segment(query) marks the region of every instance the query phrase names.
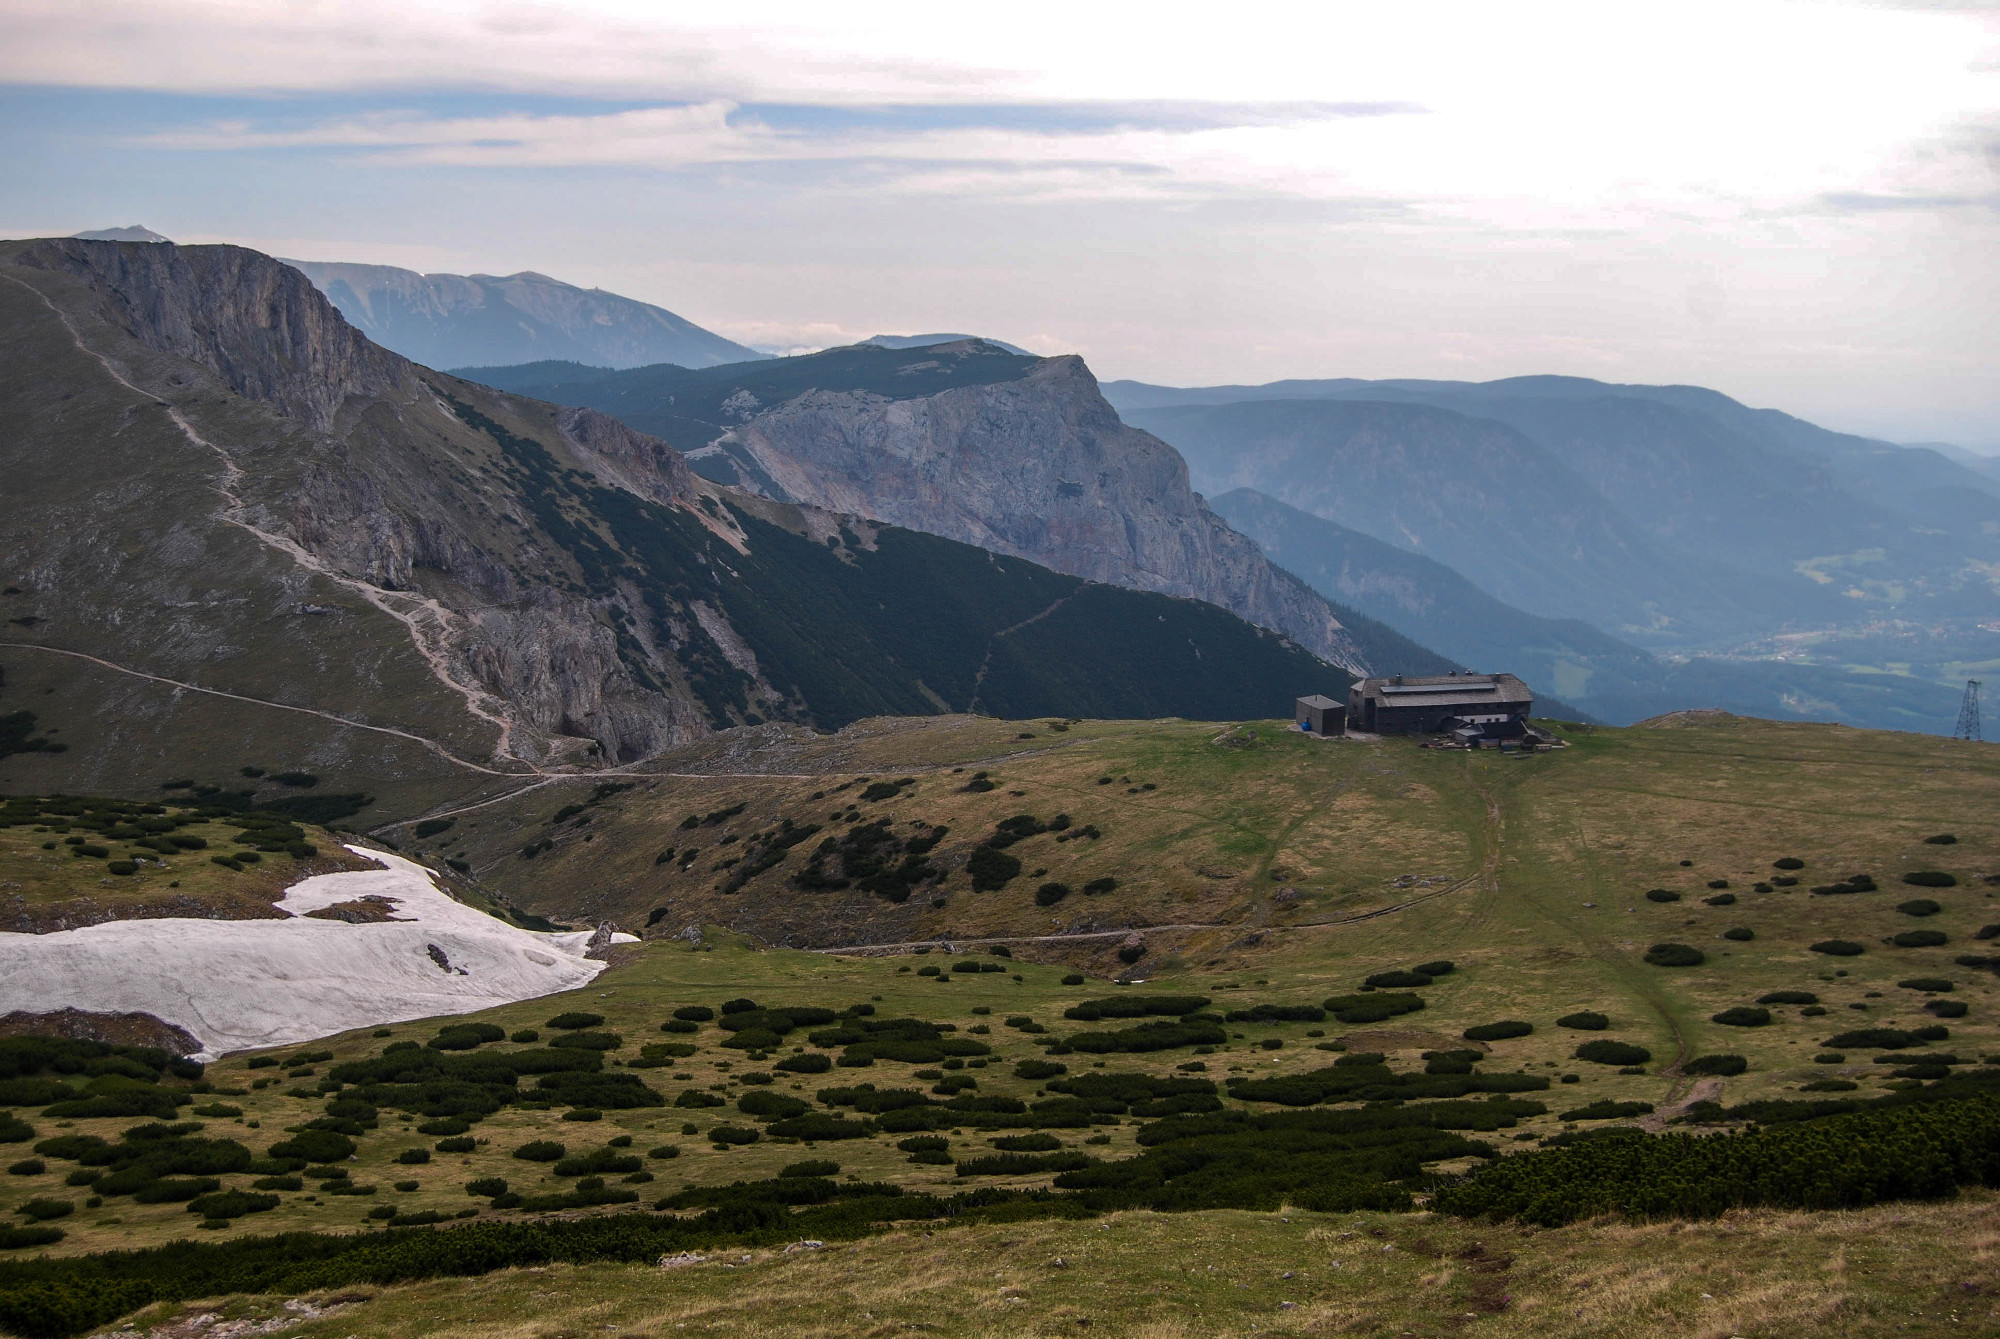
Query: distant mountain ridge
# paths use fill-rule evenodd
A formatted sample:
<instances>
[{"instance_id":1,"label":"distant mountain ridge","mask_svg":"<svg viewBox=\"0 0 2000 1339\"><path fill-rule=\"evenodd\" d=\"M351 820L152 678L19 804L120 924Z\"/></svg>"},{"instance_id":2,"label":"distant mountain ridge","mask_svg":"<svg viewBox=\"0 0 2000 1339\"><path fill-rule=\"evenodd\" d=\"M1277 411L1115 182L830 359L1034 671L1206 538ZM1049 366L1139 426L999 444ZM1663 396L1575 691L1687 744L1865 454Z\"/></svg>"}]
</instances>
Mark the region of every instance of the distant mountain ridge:
<instances>
[{"instance_id":1,"label":"distant mountain ridge","mask_svg":"<svg viewBox=\"0 0 2000 1339\"><path fill-rule=\"evenodd\" d=\"M1217 497L1212 504L1236 529L1256 540L1273 561L1298 575L1345 610L1357 610L1468 666L1517 672L1536 689L1538 714L1571 718L1596 717L1621 726L1693 703L1771 719L1833 719L1880 728L1938 732L1948 728L1957 699L1953 689L1887 674L1856 674L1839 667L1706 657L1669 660L1619 641L1580 619L1544 619L1499 601L1447 566L1243 488Z\"/></svg>"},{"instance_id":2,"label":"distant mountain ridge","mask_svg":"<svg viewBox=\"0 0 2000 1339\"><path fill-rule=\"evenodd\" d=\"M1399 549L1435 559L1499 602L1547 619L1581 619L1633 646L1663 655L1678 684L1698 666L1778 710L1744 704L1736 710L1947 730L1962 668L2000 657L1991 611L2000 600L2000 478L1939 452L1834 433L1778 411L1753 409L1704 387L1616 385L1569 377L1523 377L1488 383L1333 380L1179 389L1120 381L1105 389L1124 417L1179 447L1198 487L1217 496L1245 487ZM1602 699L1585 696L1584 706L1619 718Z\"/></svg>"},{"instance_id":3,"label":"distant mountain ridge","mask_svg":"<svg viewBox=\"0 0 2000 1339\"><path fill-rule=\"evenodd\" d=\"M387 266L296 260L285 260L319 287L351 323L378 343L418 363L436 368L563 359L610 369L665 363L694 368L757 359L767 356L715 334L666 309L598 289L585 289L528 270L508 276L428 274Z\"/></svg>"}]
</instances>

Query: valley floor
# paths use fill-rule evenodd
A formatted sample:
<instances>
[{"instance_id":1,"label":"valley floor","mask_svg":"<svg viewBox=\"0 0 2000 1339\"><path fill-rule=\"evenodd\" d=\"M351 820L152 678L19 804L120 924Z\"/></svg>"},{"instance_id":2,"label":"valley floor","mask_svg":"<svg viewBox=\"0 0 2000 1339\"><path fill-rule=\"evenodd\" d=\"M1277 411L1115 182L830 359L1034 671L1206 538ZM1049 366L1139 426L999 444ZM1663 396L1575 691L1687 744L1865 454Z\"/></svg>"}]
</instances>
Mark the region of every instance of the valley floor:
<instances>
[{"instance_id":1,"label":"valley floor","mask_svg":"<svg viewBox=\"0 0 2000 1339\"><path fill-rule=\"evenodd\" d=\"M388 1288L363 1288L291 1303L271 1297L156 1309L135 1318L148 1339L277 1332L303 1339L429 1339L581 1339L585 1336L962 1336L1125 1335L1172 1339L1220 1335L1481 1336L1689 1336L1701 1339L1964 1334L2000 1330L2000 1196L1976 1191L1950 1203L1889 1205L1847 1213L1736 1212L1717 1221L1630 1225L1601 1221L1542 1231L1420 1215L1263 1213L1118 1214L1095 1222L1036 1222L902 1233L814 1250L723 1252L686 1267L558 1266Z\"/></svg>"}]
</instances>

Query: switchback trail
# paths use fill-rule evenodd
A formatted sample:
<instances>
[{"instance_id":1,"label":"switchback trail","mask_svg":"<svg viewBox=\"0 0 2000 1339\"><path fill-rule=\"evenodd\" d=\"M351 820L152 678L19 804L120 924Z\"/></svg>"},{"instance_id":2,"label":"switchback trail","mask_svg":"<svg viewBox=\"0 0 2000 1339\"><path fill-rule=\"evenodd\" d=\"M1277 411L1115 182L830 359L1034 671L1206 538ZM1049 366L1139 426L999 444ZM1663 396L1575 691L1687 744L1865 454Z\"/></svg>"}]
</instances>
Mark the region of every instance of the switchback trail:
<instances>
[{"instance_id":1,"label":"switchback trail","mask_svg":"<svg viewBox=\"0 0 2000 1339\"><path fill-rule=\"evenodd\" d=\"M456 766L491 776L533 776L539 773L500 771L458 757L434 740L392 727L363 724L325 710L286 704L192 684L137 670L84 653L32 643L0 642L0 649L26 650L78 659L118 673L185 691L285 711L313 716L347 728L393 736L425 747Z\"/></svg>"},{"instance_id":2,"label":"switchback trail","mask_svg":"<svg viewBox=\"0 0 2000 1339\"><path fill-rule=\"evenodd\" d=\"M534 773L542 770L514 754L511 742L513 723L505 714L505 703L474 684L461 681L450 666L449 633L460 616L433 598L387 589L339 571L291 539L260 528L248 519L247 509L237 489L245 474L223 446L204 437L178 408L134 383L104 354L89 346L69 317L46 293L16 275L6 275L7 280L35 294L61 324L78 351L98 363L111 380L164 412L189 443L212 453L220 462L223 474L213 487L224 501L217 518L238 528L305 569L355 592L379 611L403 624L415 649L439 683L463 699L467 712L498 730L493 757L514 759ZM454 757L453 762L498 775L509 774L477 767Z\"/></svg>"}]
</instances>

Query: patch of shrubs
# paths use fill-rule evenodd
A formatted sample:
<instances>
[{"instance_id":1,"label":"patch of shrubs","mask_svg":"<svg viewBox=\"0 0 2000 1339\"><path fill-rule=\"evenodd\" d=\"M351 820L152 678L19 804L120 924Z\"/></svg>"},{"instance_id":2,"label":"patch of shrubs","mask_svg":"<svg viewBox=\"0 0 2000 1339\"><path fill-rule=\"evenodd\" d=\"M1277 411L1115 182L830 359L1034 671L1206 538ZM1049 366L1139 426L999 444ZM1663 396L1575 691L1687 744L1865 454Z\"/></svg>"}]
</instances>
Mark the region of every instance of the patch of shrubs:
<instances>
[{"instance_id":1,"label":"patch of shrubs","mask_svg":"<svg viewBox=\"0 0 2000 1339\"><path fill-rule=\"evenodd\" d=\"M1891 937L1891 941L1896 947L1909 948L1939 947L1948 942L1948 937L1943 932L1928 930L1915 930L1901 932Z\"/></svg>"},{"instance_id":2,"label":"patch of shrubs","mask_svg":"<svg viewBox=\"0 0 2000 1339\"><path fill-rule=\"evenodd\" d=\"M1636 1217L1712 1217L1732 1209L1764 1206L1817 1210L1857 1207L1892 1199L1949 1197L1961 1181L1978 1181L2000 1136L2000 1100L1990 1097L1839 1115L1805 1125L1781 1124L1721 1135L1620 1133L1498 1160L1435 1195L1433 1208L1459 1216L1516 1219L1553 1227L1602 1213L1620 1212Z\"/></svg>"},{"instance_id":3,"label":"patch of shrubs","mask_svg":"<svg viewBox=\"0 0 2000 1339\"><path fill-rule=\"evenodd\" d=\"M1244 1009L1229 1010L1224 1020L1231 1023L1300 1022L1320 1022L1325 1020L1326 1012L1323 1007L1311 1005L1286 1005L1263 1003Z\"/></svg>"},{"instance_id":4,"label":"patch of shrubs","mask_svg":"<svg viewBox=\"0 0 2000 1339\"><path fill-rule=\"evenodd\" d=\"M1663 967L1684 967L1700 965L1705 962L1705 956L1700 950L1684 944L1674 943L1662 943L1651 946L1644 955L1644 961L1651 965Z\"/></svg>"},{"instance_id":5,"label":"patch of shrubs","mask_svg":"<svg viewBox=\"0 0 2000 1339\"><path fill-rule=\"evenodd\" d=\"M782 1168L778 1175L782 1178L821 1177L829 1177L839 1173L841 1166L838 1162L825 1159L812 1159L789 1164Z\"/></svg>"},{"instance_id":6,"label":"patch of shrubs","mask_svg":"<svg viewBox=\"0 0 2000 1339\"><path fill-rule=\"evenodd\" d=\"M1747 1059L1740 1055L1723 1053L1698 1056L1684 1063L1681 1068L1683 1075L1709 1075L1726 1077L1738 1075L1746 1071L1748 1067Z\"/></svg>"},{"instance_id":7,"label":"patch of shrubs","mask_svg":"<svg viewBox=\"0 0 2000 1339\"><path fill-rule=\"evenodd\" d=\"M1906 1049L1923 1045L1931 1041L1948 1039L1948 1029L1934 1025L1912 1030L1903 1030L1888 1028L1855 1029L1825 1040L1822 1045L1830 1049Z\"/></svg>"},{"instance_id":8,"label":"patch of shrubs","mask_svg":"<svg viewBox=\"0 0 2000 1339\"><path fill-rule=\"evenodd\" d=\"M1506 1020L1467 1028L1461 1035L1467 1040L1484 1042L1502 1040L1529 1035L1534 1031L1532 1023L1516 1020Z\"/></svg>"},{"instance_id":9,"label":"patch of shrubs","mask_svg":"<svg viewBox=\"0 0 2000 1339\"><path fill-rule=\"evenodd\" d=\"M1839 939L1832 939L1817 942L1809 946L1809 951L1829 956L1844 957L1858 956L1865 952L1865 947L1857 942Z\"/></svg>"},{"instance_id":10,"label":"patch of shrubs","mask_svg":"<svg viewBox=\"0 0 2000 1339\"><path fill-rule=\"evenodd\" d=\"M1358 994L1332 997L1323 1002L1323 1007L1339 1022L1350 1025L1375 1023L1425 1009L1425 1002L1418 994L1398 992Z\"/></svg>"},{"instance_id":11,"label":"patch of shrubs","mask_svg":"<svg viewBox=\"0 0 2000 1339\"><path fill-rule=\"evenodd\" d=\"M1746 927L1733 927L1723 932L1722 938L1735 942L1749 942L1755 938L1754 932Z\"/></svg>"},{"instance_id":12,"label":"patch of shrubs","mask_svg":"<svg viewBox=\"0 0 2000 1339\"><path fill-rule=\"evenodd\" d=\"M594 1013L575 1011L568 1011L560 1014L548 1021L547 1026L560 1030L575 1031L597 1027L604 1023L604 1016Z\"/></svg>"},{"instance_id":13,"label":"patch of shrubs","mask_svg":"<svg viewBox=\"0 0 2000 1339\"><path fill-rule=\"evenodd\" d=\"M1932 899L1913 899L1898 904L1896 910L1903 914L1915 917L1926 917L1938 914L1942 911L1942 905Z\"/></svg>"},{"instance_id":14,"label":"patch of shrubs","mask_svg":"<svg viewBox=\"0 0 2000 1339\"><path fill-rule=\"evenodd\" d=\"M1096 1165L1097 1160L1078 1152L1058 1152L1045 1154L1013 1153L998 1153L962 1160L956 1163L955 1170L958 1177L987 1176L1013 1176L1043 1174L1051 1172L1073 1172Z\"/></svg>"},{"instance_id":15,"label":"patch of shrubs","mask_svg":"<svg viewBox=\"0 0 2000 1339\"><path fill-rule=\"evenodd\" d=\"M1657 903L1673 903L1681 900L1681 895L1677 892L1662 888L1656 888L1647 891L1644 895L1646 900Z\"/></svg>"},{"instance_id":16,"label":"patch of shrubs","mask_svg":"<svg viewBox=\"0 0 2000 1339\"><path fill-rule=\"evenodd\" d=\"M1941 1018L1957 1018L1965 1016L1969 1007L1964 1001L1954 1000L1932 999L1923 1004L1924 1011Z\"/></svg>"},{"instance_id":17,"label":"patch of shrubs","mask_svg":"<svg viewBox=\"0 0 2000 1339\"><path fill-rule=\"evenodd\" d=\"M1723 893L1715 896L1703 899L1705 905L1716 907L1730 906L1736 904L1738 898L1732 893Z\"/></svg>"},{"instance_id":18,"label":"patch of shrubs","mask_svg":"<svg viewBox=\"0 0 2000 1339\"><path fill-rule=\"evenodd\" d=\"M1781 990L1768 993L1759 997L1756 1002L1762 1005L1810 1005L1819 1003L1819 997L1813 992L1789 990Z\"/></svg>"},{"instance_id":19,"label":"patch of shrubs","mask_svg":"<svg viewBox=\"0 0 2000 1339\"><path fill-rule=\"evenodd\" d=\"M1152 1016L1178 1017L1195 1013L1209 1005L1210 999L1204 996L1137 995L1131 994L1085 1001L1064 1010L1064 1017L1075 1021L1096 1021L1106 1018L1134 1018Z\"/></svg>"},{"instance_id":20,"label":"patch of shrubs","mask_svg":"<svg viewBox=\"0 0 2000 1339\"><path fill-rule=\"evenodd\" d=\"M1198 1015L1178 1020L1160 1020L1117 1031L1076 1033L1064 1040L1070 1049L1091 1054L1144 1053L1197 1045L1220 1045L1228 1039L1224 1027L1205 1016Z\"/></svg>"},{"instance_id":21,"label":"patch of shrubs","mask_svg":"<svg viewBox=\"0 0 2000 1339\"><path fill-rule=\"evenodd\" d=\"M1897 984L1900 988L1932 993L1952 991L1955 987L1952 981L1942 978L1913 978L1899 981Z\"/></svg>"},{"instance_id":22,"label":"patch of shrubs","mask_svg":"<svg viewBox=\"0 0 2000 1339\"><path fill-rule=\"evenodd\" d=\"M1805 867L1805 862L1801 859L1793 857L1784 857L1773 862L1774 868L1787 871L1799 870Z\"/></svg>"},{"instance_id":23,"label":"patch of shrubs","mask_svg":"<svg viewBox=\"0 0 2000 1339\"><path fill-rule=\"evenodd\" d=\"M1650 1103L1639 1101L1615 1101L1608 1099L1600 1099L1583 1107L1560 1113L1560 1119L1566 1121L1591 1121L1625 1119L1654 1112L1654 1106Z\"/></svg>"},{"instance_id":24,"label":"patch of shrubs","mask_svg":"<svg viewBox=\"0 0 2000 1339\"><path fill-rule=\"evenodd\" d=\"M1036 1059L1026 1059L1017 1064L1014 1071L1016 1078L1032 1081L1039 1081L1055 1077L1067 1072L1067 1066L1059 1062Z\"/></svg>"},{"instance_id":25,"label":"patch of shrubs","mask_svg":"<svg viewBox=\"0 0 2000 1339\"><path fill-rule=\"evenodd\" d=\"M1902 882L1909 885L1922 887L1943 888L1956 887L1958 881L1954 875L1939 871L1913 871L1902 875Z\"/></svg>"},{"instance_id":26,"label":"patch of shrubs","mask_svg":"<svg viewBox=\"0 0 2000 1339\"><path fill-rule=\"evenodd\" d=\"M1761 1007L1743 1006L1734 1006L1711 1016L1711 1021L1720 1025L1740 1027L1760 1027L1768 1025L1772 1018L1769 1010Z\"/></svg>"},{"instance_id":27,"label":"patch of shrubs","mask_svg":"<svg viewBox=\"0 0 2000 1339\"><path fill-rule=\"evenodd\" d=\"M1608 1039L1599 1039L1580 1044L1573 1053L1577 1059L1605 1065L1622 1066L1644 1065L1652 1059L1651 1051L1642 1046Z\"/></svg>"},{"instance_id":28,"label":"patch of shrubs","mask_svg":"<svg viewBox=\"0 0 2000 1339\"><path fill-rule=\"evenodd\" d=\"M774 1068L781 1071L803 1074L827 1073L833 1067L830 1058L824 1055L815 1053L804 1053L787 1057L776 1062Z\"/></svg>"},{"instance_id":29,"label":"patch of shrubs","mask_svg":"<svg viewBox=\"0 0 2000 1339\"><path fill-rule=\"evenodd\" d=\"M1602 1031L1609 1027L1609 1020L1606 1015L1593 1011L1579 1011L1562 1017L1557 1020L1557 1026L1571 1029L1591 1031Z\"/></svg>"},{"instance_id":30,"label":"patch of shrubs","mask_svg":"<svg viewBox=\"0 0 2000 1339\"><path fill-rule=\"evenodd\" d=\"M527 1161L552 1163L564 1157L567 1151L563 1144L553 1141L533 1141L514 1150L513 1157Z\"/></svg>"}]
</instances>

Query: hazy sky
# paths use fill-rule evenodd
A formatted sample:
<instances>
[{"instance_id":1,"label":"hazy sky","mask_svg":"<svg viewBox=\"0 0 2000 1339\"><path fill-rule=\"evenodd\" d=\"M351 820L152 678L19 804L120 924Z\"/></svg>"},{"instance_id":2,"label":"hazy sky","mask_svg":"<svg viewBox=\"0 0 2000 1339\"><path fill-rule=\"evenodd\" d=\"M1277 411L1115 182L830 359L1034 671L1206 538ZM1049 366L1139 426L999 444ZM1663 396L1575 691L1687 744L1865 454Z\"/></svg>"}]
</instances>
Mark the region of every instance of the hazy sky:
<instances>
[{"instance_id":1,"label":"hazy sky","mask_svg":"<svg viewBox=\"0 0 2000 1339\"><path fill-rule=\"evenodd\" d=\"M1188 384L1311 376L1488 378L1534 372L1700 383L1850 430L2000 449L2000 11L1994 4L1702 2L1237 5L959 4L383 3L379 0L0 0L0 235L38 235L138 222L183 241L235 241L284 255L464 272L538 271L660 303L728 336L769 347L817 347L887 331L968 330L1087 357L1099 375Z\"/></svg>"}]
</instances>

